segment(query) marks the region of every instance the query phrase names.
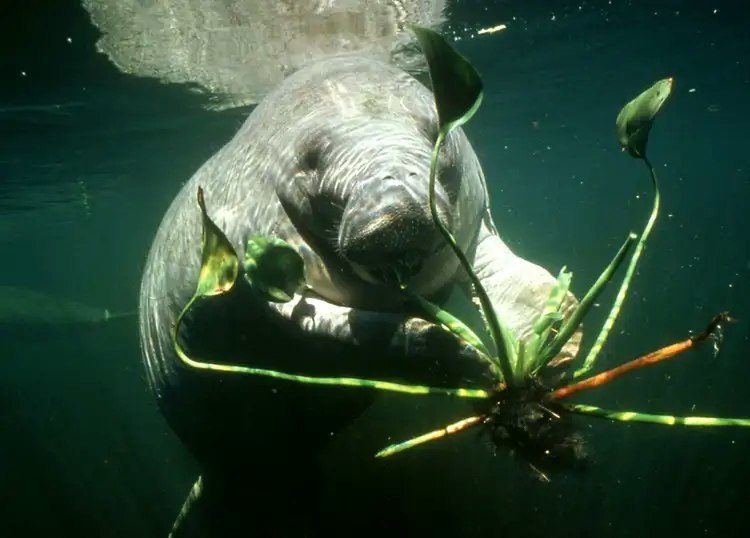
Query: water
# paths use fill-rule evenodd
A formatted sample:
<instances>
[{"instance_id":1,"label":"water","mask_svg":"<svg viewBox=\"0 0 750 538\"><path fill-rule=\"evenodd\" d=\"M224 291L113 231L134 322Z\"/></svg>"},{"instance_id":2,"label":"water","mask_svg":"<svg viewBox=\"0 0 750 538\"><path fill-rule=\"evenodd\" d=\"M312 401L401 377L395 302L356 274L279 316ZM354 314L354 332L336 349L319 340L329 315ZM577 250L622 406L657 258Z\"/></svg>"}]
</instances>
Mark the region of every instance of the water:
<instances>
[{"instance_id":1,"label":"water","mask_svg":"<svg viewBox=\"0 0 750 538\"><path fill-rule=\"evenodd\" d=\"M450 28L462 39L455 43L482 73L487 93L481 111L467 128L489 179L495 223L516 252L555 271L564 264L574 271L574 290L581 295L630 230L640 230L650 208L650 187L644 166L619 151L614 136L614 118L623 104L658 78L675 76L675 90L653 128L648 151L661 179L663 208L619 323L599 367L611 366L699 331L714 314L727 309L740 321L729 328L718 360L705 348L577 398L595 405L659 413L750 416L746 394L750 255L745 223L750 207L750 158L745 147L750 114L747 15L741 2L660 2L495 2L454 4L449 11ZM205 111L203 98L185 88L121 74L92 48L97 34L75 1L10 8L0 35L0 250L3 254L0 284L37 289L116 310L135 309L141 271L156 226L179 186L235 132L249 110ZM442 536L742 536L750 433L736 429L686 429L580 420L593 454L586 473L555 476L550 484L539 482L524 463L500 452L496 457L468 433L378 463L370 456L390 440L402 439L465 416L466 407L442 399L385 398L335 441L324 457L328 474L316 517L341 519L341 535L404 534L406 529ZM3 332L0 366L0 536L164 536L199 470L159 414L145 381L134 319L63 331ZM506 32L470 37L478 28L508 23ZM597 327L603 307L586 325Z\"/></svg>"}]
</instances>

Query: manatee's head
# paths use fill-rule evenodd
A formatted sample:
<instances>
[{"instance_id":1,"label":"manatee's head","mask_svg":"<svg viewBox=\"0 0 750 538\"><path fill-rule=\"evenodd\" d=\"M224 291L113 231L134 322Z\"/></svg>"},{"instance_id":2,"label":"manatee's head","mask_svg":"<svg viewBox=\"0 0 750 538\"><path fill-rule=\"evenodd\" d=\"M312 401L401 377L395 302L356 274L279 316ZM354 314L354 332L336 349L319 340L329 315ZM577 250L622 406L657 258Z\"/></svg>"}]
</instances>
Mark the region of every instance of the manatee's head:
<instances>
[{"instance_id":1,"label":"manatee's head","mask_svg":"<svg viewBox=\"0 0 750 538\"><path fill-rule=\"evenodd\" d=\"M372 285L395 288L402 283L420 294L429 295L443 288L452 280L457 268L457 260L434 222L429 205L429 178L431 158L437 133L436 121L430 114L419 117L409 116L353 122L344 129L321 128L310 137L301 159L302 166L292 182L296 184L295 196L284 204L298 229L304 230L308 244L313 245L318 258L307 264L309 282L331 298L341 300L331 289L356 288L372 295ZM440 221L456 236L461 246L466 248L469 235L476 232L479 216L484 203L480 168L463 133L448 138L441 151L435 185L435 204ZM348 290L343 290L348 305L353 303ZM326 268L316 271L316 261Z\"/></svg>"},{"instance_id":2,"label":"manatee's head","mask_svg":"<svg viewBox=\"0 0 750 538\"><path fill-rule=\"evenodd\" d=\"M366 282L394 285L411 283L425 268L426 262L445 249L446 243L433 219L428 200L429 190L430 147L424 140L403 138L390 141L384 136L383 144L363 151L357 177L353 179L354 186L343 201L343 208L335 239L335 249L358 276ZM439 218L450 231L453 227L452 205L442 181L448 176L444 172L436 182L435 203Z\"/></svg>"}]
</instances>

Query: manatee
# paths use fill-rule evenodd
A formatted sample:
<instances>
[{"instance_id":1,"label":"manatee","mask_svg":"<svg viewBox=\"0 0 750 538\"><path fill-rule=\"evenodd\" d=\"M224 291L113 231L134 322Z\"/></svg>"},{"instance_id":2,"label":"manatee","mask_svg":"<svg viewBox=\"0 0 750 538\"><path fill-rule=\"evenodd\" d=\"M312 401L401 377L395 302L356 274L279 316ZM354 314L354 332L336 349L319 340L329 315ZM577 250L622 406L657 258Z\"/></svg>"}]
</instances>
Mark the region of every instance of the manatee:
<instances>
[{"instance_id":1,"label":"manatee","mask_svg":"<svg viewBox=\"0 0 750 538\"><path fill-rule=\"evenodd\" d=\"M363 412L376 395L368 389L318 387L262 378L194 371L182 365L173 351L170 330L195 290L201 257L201 220L195 197L202 186L209 215L241 253L249 234L281 237L301 254L312 293L297 294L289 303L267 303L244 286L200 304L185 317L179 341L191 356L218 362L233 362L309 375L350 376L455 386L481 380L486 367L474 350L443 329L417 317L393 284L398 274L412 290L440 303L453 288L468 290L468 281L431 220L427 199L429 162L438 129L432 92L408 73L371 58L345 55L316 61L289 76L254 109L234 137L199 169L176 196L158 228L143 274L139 310L142 350L150 385L168 422L204 468L206 489L212 480L227 489L221 501L252 512L244 524L264 532L280 523L279 514L292 505L297 514L315 492L315 457L329 439ZM555 280L548 271L515 255L500 238L491 217L482 167L465 134L459 128L450 135L441 149L437 191L438 213L470 260L499 312L520 338L527 336ZM577 352L577 337L563 350L562 361ZM576 305L572 295L565 304L566 313Z\"/></svg>"}]
</instances>

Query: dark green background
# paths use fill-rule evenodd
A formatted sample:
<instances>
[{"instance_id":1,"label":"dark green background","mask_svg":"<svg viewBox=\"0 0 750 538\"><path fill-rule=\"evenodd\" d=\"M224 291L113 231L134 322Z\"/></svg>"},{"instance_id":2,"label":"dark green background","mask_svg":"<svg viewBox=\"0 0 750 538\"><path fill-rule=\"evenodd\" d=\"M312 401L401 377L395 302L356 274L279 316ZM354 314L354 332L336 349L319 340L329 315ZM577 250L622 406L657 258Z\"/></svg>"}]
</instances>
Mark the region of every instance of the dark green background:
<instances>
[{"instance_id":1,"label":"dark green background","mask_svg":"<svg viewBox=\"0 0 750 538\"><path fill-rule=\"evenodd\" d=\"M460 1L450 9L450 28L463 38L455 45L472 60L484 78L486 94L482 108L466 129L486 169L496 225L515 251L556 271L564 264L574 271L574 290L582 293L630 230L642 227L650 207L649 182L643 164L619 152L613 124L621 105L661 77L675 76L674 92L652 131L649 152L662 181L663 209L621 317L599 366L610 366L688 335L721 310L730 310L740 321L729 329L718 360L706 348L578 398L580 402L659 413L750 416L748 349L750 250L746 233L750 203L750 155L747 132L750 116L750 46L747 1L603 1L582 2ZM0 284L34 288L119 310L135 309L140 276L152 236L173 195L198 166L231 137L249 111L210 112L201 108L202 99L187 89L120 74L94 47L97 33L76 1L34 1L3 5L0 38ZM671 428L580 420L593 453L586 473L555 477L549 485L537 481L526 466L503 453L493 456L472 433L375 463L370 456L385 444L463 417L463 406L441 400L388 397L334 442L326 457L330 473L318 514L347 522L342 535L399 534L403 528L446 536L745 536L747 525L750 431ZM159 415L145 382L134 319L95 328L21 331L0 327L0 536L164 536L198 470ZM507 32L471 39L473 30L507 22ZM587 324L596 328L602 307Z\"/></svg>"}]
</instances>

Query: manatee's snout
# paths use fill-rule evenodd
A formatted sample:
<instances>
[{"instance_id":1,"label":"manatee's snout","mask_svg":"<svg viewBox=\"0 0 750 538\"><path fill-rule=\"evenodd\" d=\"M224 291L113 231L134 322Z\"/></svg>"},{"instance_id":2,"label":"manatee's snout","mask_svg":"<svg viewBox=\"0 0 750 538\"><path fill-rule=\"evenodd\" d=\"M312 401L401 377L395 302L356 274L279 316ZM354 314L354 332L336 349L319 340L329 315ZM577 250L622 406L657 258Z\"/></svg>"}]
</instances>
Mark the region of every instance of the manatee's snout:
<instances>
[{"instance_id":1,"label":"manatee's snout","mask_svg":"<svg viewBox=\"0 0 750 538\"><path fill-rule=\"evenodd\" d=\"M382 176L374 188L361 189L348 200L339 229L338 245L340 254L350 263L359 276L367 281L391 284L405 283L422 270L425 260L444 245L444 241L431 216L428 201L427 180L409 172L402 181L391 175ZM451 226L448 206L440 191L435 201L441 220L450 230Z\"/></svg>"}]
</instances>

